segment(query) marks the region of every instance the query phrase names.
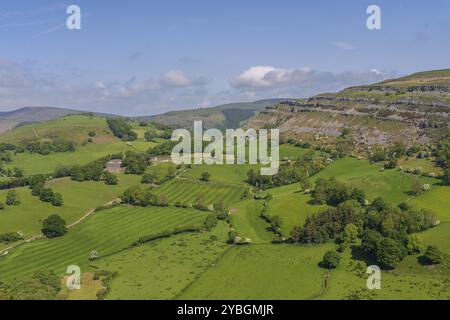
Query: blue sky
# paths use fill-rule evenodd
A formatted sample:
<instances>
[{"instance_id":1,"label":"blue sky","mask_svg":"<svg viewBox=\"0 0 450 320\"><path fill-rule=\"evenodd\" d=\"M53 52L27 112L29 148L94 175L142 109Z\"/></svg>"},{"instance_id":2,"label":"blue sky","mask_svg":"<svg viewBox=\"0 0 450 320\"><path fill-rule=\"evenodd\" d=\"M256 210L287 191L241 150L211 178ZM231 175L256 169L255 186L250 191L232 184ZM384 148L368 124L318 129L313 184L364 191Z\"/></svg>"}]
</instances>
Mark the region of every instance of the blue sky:
<instances>
[{"instance_id":1,"label":"blue sky","mask_svg":"<svg viewBox=\"0 0 450 320\"><path fill-rule=\"evenodd\" d=\"M307 97L320 92L338 90L350 85L374 82L387 78L424 70L449 68L450 44L450 0L423 1L405 0L375 1L353 0L338 1L264 0L194 0L134 1L76 0L70 2L43 0L2 0L0 6L0 110L8 110L24 106L44 105L134 115L154 114L176 109L206 107L234 101L248 101L273 97ZM382 17L382 30L368 30L366 26L366 10L369 4L380 5ZM81 7L82 30L68 30L65 25L67 17L66 9L71 3Z\"/></svg>"}]
</instances>

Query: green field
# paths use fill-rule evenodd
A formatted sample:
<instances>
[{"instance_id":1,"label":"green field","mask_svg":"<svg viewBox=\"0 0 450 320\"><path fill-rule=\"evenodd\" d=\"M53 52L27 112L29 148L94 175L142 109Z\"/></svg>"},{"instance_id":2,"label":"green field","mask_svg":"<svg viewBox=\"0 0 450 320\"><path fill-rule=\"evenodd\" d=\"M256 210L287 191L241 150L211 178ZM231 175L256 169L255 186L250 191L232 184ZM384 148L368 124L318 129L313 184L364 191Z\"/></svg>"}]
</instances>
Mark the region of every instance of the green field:
<instances>
[{"instance_id":1,"label":"green field","mask_svg":"<svg viewBox=\"0 0 450 320\"><path fill-rule=\"evenodd\" d=\"M241 202L234 206L234 211L231 215L231 219L233 227L240 237L249 238L252 243L269 243L273 238L273 233L266 230L269 226L260 216L262 208L262 201L257 201L247 200Z\"/></svg>"},{"instance_id":2,"label":"green field","mask_svg":"<svg viewBox=\"0 0 450 320\"><path fill-rule=\"evenodd\" d=\"M25 175L42 174L52 173L58 166L81 165L111 154L129 151L136 151L143 152L154 146L162 140L156 142L148 142L141 139L129 142L121 141L112 135L104 118L84 116L82 115L73 115L47 122L19 127L0 136L0 142L19 143L36 140L41 141L50 141L57 138L62 138L66 140L76 142L76 152L52 153L46 155L23 153L14 154L11 156L12 162L7 164L5 167L21 167L24 171ZM81 144L89 138L88 132L93 131L97 134L92 138L93 142L83 145Z\"/></svg>"},{"instance_id":3,"label":"green field","mask_svg":"<svg viewBox=\"0 0 450 320\"><path fill-rule=\"evenodd\" d=\"M227 204L230 205L240 200L244 191L244 187L236 186L225 184L210 182L201 182L189 179L182 179L178 178L170 181L155 189L155 194L165 194L168 196L170 204L175 204L179 202L183 204L194 204L198 198L203 196L206 204L211 205L217 201L222 200Z\"/></svg>"},{"instance_id":4,"label":"green field","mask_svg":"<svg viewBox=\"0 0 450 320\"><path fill-rule=\"evenodd\" d=\"M251 165L247 164L237 165L207 165L198 165L194 166L190 169L185 170L182 175L184 177L198 180L203 172L207 172L211 174L210 180L214 182L218 182L234 184L245 184L245 180L247 179L247 172L251 169L259 170L260 165Z\"/></svg>"},{"instance_id":5,"label":"green field","mask_svg":"<svg viewBox=\"0 0 450 320\"><path fill-rule=\"evenodd\" d=\"M69 265L78 265L84 270L89 265L88 255L92 250L96 250L100 257L114 253L127 248L141 236L154 235L163 231L169 231L175 228L183 228L197 226L201 226L207 214L203 212L191 209L165 208L152 207L148 208L133 208L122 206L112 209L100 211L72 229L63 237L50 240L39 240L32 243L23 245L17 248L10 254L0 259L0 273L3 280L8 280L26 275L42 269L50 269L62 274Z\"/></svg>"},{"instance_id":6,"label":"green field","mask_svg":"<svg viewBox=\"0 0 450 320\"><path fill-rule=\"evenodd\" d=\"M330 246L324 246L311 248L288 245L280 245L263 244L235 247L229 250L216 264L212 266L193 283L177 298L184 299L206 300L211 299L223 300L238 299L312 299L321 292L324 278L325 271L317 266L324 253Z\"/></svg>"},{"instance_id":7,"label":"green field","mask_svg":"<svg viewBox=\"0 0 450 320\"><path fill-rule=\"evenodd\" d=\"M441 186L433 186L431 191L425 193L411 200L409 203L414 205L432 210L436 214L437 214L440 220L448 222L450 221L450 188Z\"/></svg>"},{"instance_id":8,"label":"green field","mask_svg":"<svg viewBox=\"0 0 450 320\"><path fill-rule=\"evenodd\" d=\"M71 115L51 121L28 125L18 127L1 135L0 136L0 142L16 143L34 140L51 140L57 138L61 138L79 143L89 138L88 133L91 131L96 131L96 136L92 139L99 141L110 141L114 139L106 122L105 118L80 115Z\"/></svg>"},{"instance_id":9,"label":"green field","mask_svg":"<svg viewBox=\"0 0 450 320\"><path fill-rule=\"evenodd\" d=\"M94 264L96 268L119 273L111 283L108 299L138 299L142 300L153 299L170 299L174 298L220 257L229 247L224 243L229 229L227 223L221 223L210 232L183 234L160 240L121 252L99 260Z\"/></svg>"},{"instance_id":10,"label":"green field","mask_svg":"<svg viewBox=\"0 0 450 320\"><path fill-rule=\"evenodd\" d=\"M306 218L310 215L312 215L327 208L327 206L319 205L313 205L309 203L312 200L311 195L305 194L299 190L300 186L296 183L291 185L285 186L268 190L267 192L271 194L273 198L269 203L269 207L268 211L269 215L279 215L283 220L282 231L285 236L289 236L290 232L294 226L303 226Z\"/></svg>"},{"instance_id":11,"label":"green field","mask_svg":"<svg viewBox=\"0 0 450 320\"><path fill-rule=\"evenodd\" d=\"M55 213L65 219L67 224L71 224L87 213L88 211L118 198L124 190L128 187L139 183L139 176L121 174L117 185L110 186L106 185L102 182L79 182L73 181L68 178L53 180L47 183L47 186L62 194L64 203L62 207L55 207L50 204L40 201L38 197L32 197L30 188L21 188L17 189L21 202L20 206L9 206L4 210L0 212L0 233L22 231L26 239L40 233L42 226L42 220ZM4 202L6 196L7 190L2 190L0 193L0 201ZM97 196L92 197L93 193Z\"/></svg>"},{"instance_id":12,"label":"green field","mask_svg":"<svg viewBox=\"0 0 450 320\"><path fill-rule=\"evenodd\" d=\"M359 160L352 158L344 158L335 161L314 177L314 179L323 178L336 177L339 181L348 183L350 186L360 188L366 192L369 202L377 197L382 197L389 202L397 204L412 197L408 194L411 190L411 186L417 178L423 183L434 184L438 182L438 179L418 177L393 169L391 170L381 170L380 166L372 164L365 160Z\"/></svg>"},{"instance_id":13,"label":"green field","mask_svg":"<svg viewBox=\"0 0 450 320\"><path fill-rule=\"evenodd\" d=\"M368 290L366 284L368 276L365 271L368 265L365 261L356 259L351 259L351 254L347 251L339 267L331 272L327 288L317 299L333 299L360 300L367 299L400 300L404 299L421 300L437 299L448 300L450 297L450 272L448 268L445 264L433 267L422 266L418 261L419 255L409 256L394 270L387 272L382 270L381 277L381 290ZM434 232L434 228L426 232Z\"/></svg>"}]
</instances>

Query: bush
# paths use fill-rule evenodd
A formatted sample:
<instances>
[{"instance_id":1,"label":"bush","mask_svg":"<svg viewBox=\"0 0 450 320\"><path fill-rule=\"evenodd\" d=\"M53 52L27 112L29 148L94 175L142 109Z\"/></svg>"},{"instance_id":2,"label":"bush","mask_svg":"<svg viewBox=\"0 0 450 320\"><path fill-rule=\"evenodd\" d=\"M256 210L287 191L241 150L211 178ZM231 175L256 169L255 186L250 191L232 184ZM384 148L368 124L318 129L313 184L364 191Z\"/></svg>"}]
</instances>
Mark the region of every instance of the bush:
<instances>
[{"instance_id":1,"label":"bush","mask_svg":"<svg viewBox=\"0 0 450 320\"><path fill-rule=\"evenodd\" d=\"M142 176L141 183L146 184L153 184L157 178L155 174L151 173L147 173Z\"/></svg>"},{"instance_id":2,"label":"bush","mask_svg":"<svg viewBox=\"0 0 450 320\"><path fill-rule=\"evenodd\" d=\"M442 261L442 254L438 247L436 246L428 246L428 247L423 257L427 263L433 265L440 264Z\"/></svg>"},{"instance_id":3,"label":"bush","mask_svg":"<svg viewBox=\"0 0 450 320\"><path fill-rule=\"evenodd\" d=\"M203 181L207 182L210 181L211 175L209 172L203 172L201 175L200 180Z\"/></svg>"},{"instance_id":4,"label":"bush","mask_svg":"<svg viewBox=\"0 0 450 320\"><path fill-rule=\"evenodd\" d=\"M406 248L400 243L390 238L385 238L379 242L375 249L375 256L378 264L382 267L388 269L394 269L406 256Z\"/></svg>"},{"instance_id":5,"label":"bush","mask_svg":"<svg viewBox=\"0 0 450 320\"><path fill-rule=\"evenodd\" d=\"M9 206L15 206L20 205L21 202L18 193L14 190L9 190L6 197L6 204Z\"/></svg>"},{"instance_id":6,"label":"bush","mask_svg":"<svg viewBox=\"0 0 450 320\"><path fill-rule=\"evenodd\" d=\"M23 240L23 236L21 233L15 232L9 232L11 233L0 234L0 243L4 243L7 244L21 240Z\"/></svg>"},{"instance_id":7,"label":"bush","mask_svg":"<svg viewBox=\"0 0 450 320\"><path fill-rule=\"evenodd\" d=\"M325 253L325 254L322 262L323 266L329 269L334 269L339 265L341 258L340 254L335 251L329 251Z\"/></svg>"},{"instance_id":8,"label":"bush","mask_svg":"<svg viewBox=\"0 0 450 320\"><path fill-rule=\"evenodd\" d=\"M210 230L216 226L218 224L218 220L216 215L214 214L210 214L205 220L204 225L205 229L209 231Z\"/></svg>"},{"instance_id":9,"label":"bush","mask_svg":"<svg viewBox=\"0 0 450 320\"><path fill-rule=\"evenodd\" d=\"M47 238L53 238L58 237L64 235L67 231L65 220L64 220L58 215L55 214L48 217L48 218L43 221L43 225L42 232Z\"/></svg>"},{"instance_id":10,"label":"bush","mask_svg":"<svg viewBox=\"0 0 450 320\"><path fill-rule=\"evenodd\" d=\"M109 172L104 172L104 176L105 184L108 185L116 185L118 184L118 180L117 176Z\"/></svg>"},{"instance_id":11,"label":"bush","mask_svg":"<svg viewBox=\"0 0 450 320\"><path fill-rule=\"evenodd\" d=\"M106 120L109 127L115 136L125 141L133 141L137 139L137 135L132 129L131 125L124 120L125 119L115 118L111 118Z\"/></svg>"}]
</instances>

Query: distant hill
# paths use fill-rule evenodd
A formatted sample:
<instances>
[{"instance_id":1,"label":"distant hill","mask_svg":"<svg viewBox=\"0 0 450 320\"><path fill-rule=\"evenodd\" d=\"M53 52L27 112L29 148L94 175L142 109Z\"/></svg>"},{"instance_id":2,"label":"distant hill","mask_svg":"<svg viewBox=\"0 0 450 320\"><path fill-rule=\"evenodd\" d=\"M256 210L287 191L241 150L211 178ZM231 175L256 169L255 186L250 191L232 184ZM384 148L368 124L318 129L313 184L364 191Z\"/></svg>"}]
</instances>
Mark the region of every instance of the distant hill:
<instances>
[{"instance_id":1,"label":"distant hill","mask_svg":"<svg viewBox=\"0 0 450 320\"><path fill-rule=\"evenodd\" d=\"M0 133L7 131L17 126L28 124L35 123L43 122L60 118L67 115L87 113L92 113L90 112L70 109L51 107L25 107L18 109L4 112L0 112ZM102 116L115 116L99 113L93 113L91 114Z\"/></svg>"},{"instance_id":2,"label":"distant hill","mask_svg":"<svg viewBox=\"0 0 450 320\"><path fill-rule=\"evenodd\" d=\"M283 100L284 99L268 99L252 102L231 103L209 108L205 108L199 109L174 111L158 115L146 117L140 117L140 119L146 120L150 120L172 126L177 127L184 127L188 128L192 127L195 120L201 120L203 123L205 128L216 128L220 129L229 128L237 128L245 121L256 115L262 110Z\"/></svg>"},{"instance_id":3,"label":"distant hill","mask_svg":"<svg viewBox=\"0 0 450 320\"><path fill-rule=\"evenodd\" d=\"M237 103L233 103L222 105L216 107L190 110L184 110L169 112L164 114L152 116L129 117L140 120L150 120L177 127L192 127L194 120L202 120L206 127L213 127L221 129L226 128L234 128L239 127L242 122L252 117L265 108L281 101L283 99L269 99L253 102ZM48 121L60 118L67 115L89 113L97 116L110 117L119 117L116 115L101 113L97 113L72 109L49 107L25 107L11 111L0 112L0 134L9 130L15 127L23 125Z\"/></svg>"},{"instance_id":4,"label":"distant hill","mask_svg":"<svg viewBox=\"0 0 450 320\"><path fill-rule=\"evenodd\" d=\"M331 144L335 143L337 137L342 134L344 128L349 129L354 143L364 149L375 144L388 144L398 140L409 144L416 143L426 144L433 138L435 131L449 126L450 120L450 69L418 72L398 79L390 79L376 84L351 87L336 93L326 93L317 95L308 99L284 101L261 112L255 117L249 120L248 126L255 128L266 126L275 126L288 136L292 136L302 140L327 142Z\"/></svg>"}]
</instances>

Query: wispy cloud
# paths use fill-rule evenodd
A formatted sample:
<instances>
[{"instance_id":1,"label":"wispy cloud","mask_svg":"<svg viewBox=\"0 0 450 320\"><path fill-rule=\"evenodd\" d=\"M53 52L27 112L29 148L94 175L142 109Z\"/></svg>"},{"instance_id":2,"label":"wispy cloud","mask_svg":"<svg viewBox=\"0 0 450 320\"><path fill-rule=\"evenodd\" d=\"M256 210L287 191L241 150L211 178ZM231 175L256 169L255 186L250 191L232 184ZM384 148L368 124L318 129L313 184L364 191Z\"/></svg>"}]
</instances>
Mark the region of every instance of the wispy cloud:
<instances>
[{"instance_id":1,"label":"wispy cloud","mask_svg":"<svg viewBox=\"0 0 450 320\"><path fill-rule=\"evenodd\" d=\"M335 41L331 43L336 47L343 50L354 50L357 48L354 45L346 42Z\"/></svg>"}]
</instances>

